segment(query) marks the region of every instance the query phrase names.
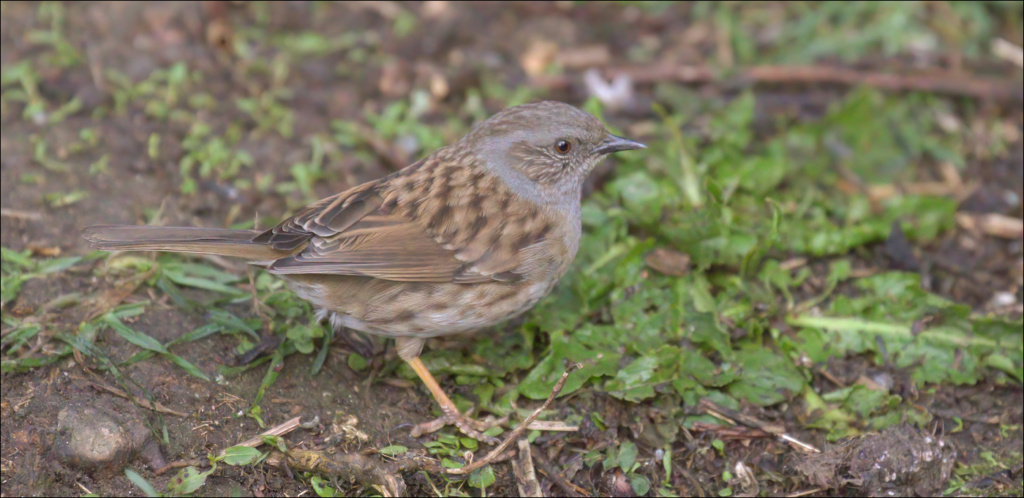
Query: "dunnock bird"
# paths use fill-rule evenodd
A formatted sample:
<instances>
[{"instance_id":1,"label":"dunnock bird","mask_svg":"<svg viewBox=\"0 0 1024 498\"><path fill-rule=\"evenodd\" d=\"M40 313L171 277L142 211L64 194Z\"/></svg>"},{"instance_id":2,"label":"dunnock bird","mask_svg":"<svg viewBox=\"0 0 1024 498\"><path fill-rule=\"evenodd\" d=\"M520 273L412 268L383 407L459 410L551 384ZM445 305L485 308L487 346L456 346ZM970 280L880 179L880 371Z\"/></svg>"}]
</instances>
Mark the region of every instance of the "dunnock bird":
<instances>
[{"instance_id":1,"label":"dunnock bird","mask_svg":"<svg viewBox=\"0 0 1024 498\"><path fill-rule=\"evenodd\" d=\"M486 328L525 312L550 291L567 270L577 252L581 231L581 191L585 178L607 154L646 146L611 134L594 116L567 104L547 101L508 108L474 127L466 136L397 172L318 201L267 231L141 226L94 226L83 229L83 236L101 250L164 251L238 257L285 279L296 294L314 303L333 324L395 339L399 356L416 371L444 412L443 422L456 425L463 432L487 442L497 441L480 433L482 424L461 414L418 357L427 338Z\"/></svg>"}]
</instances>

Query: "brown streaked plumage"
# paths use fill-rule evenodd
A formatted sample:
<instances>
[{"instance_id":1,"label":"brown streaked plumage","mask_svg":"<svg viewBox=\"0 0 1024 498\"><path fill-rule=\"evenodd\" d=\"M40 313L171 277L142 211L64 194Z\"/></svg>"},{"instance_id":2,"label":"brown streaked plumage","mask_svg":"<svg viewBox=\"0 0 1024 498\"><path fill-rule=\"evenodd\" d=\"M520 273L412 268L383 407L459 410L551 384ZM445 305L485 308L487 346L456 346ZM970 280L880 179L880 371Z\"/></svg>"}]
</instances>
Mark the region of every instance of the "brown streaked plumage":
<instances>
[{"instance_id":1,"label":"brown streaked plumage","mask_svg":"<svg viewBox=\"0 0 1024 498\"><path fill-rule=\"evenodd\" d=\"M596 118L574 107L556 102L542 102L509 108L478 125L462 139L389 176L353 188L310 205L268 231L132 226L99 226L84 228L83 235L97 248L107 250L155 250L239 257L285 279L297 294L315 304L333 325L395 338L399 355L413 367L442 407L446 422L456 424L462 431L486 441L494 440L479 433L480 424L460 414L418 358L426 338L485 328L526 311L551 290L575 258L580 236L580 196L583 182L595 165L609 153L640 148L644 146L610 134Z\"/></svg>"}]
</instances>

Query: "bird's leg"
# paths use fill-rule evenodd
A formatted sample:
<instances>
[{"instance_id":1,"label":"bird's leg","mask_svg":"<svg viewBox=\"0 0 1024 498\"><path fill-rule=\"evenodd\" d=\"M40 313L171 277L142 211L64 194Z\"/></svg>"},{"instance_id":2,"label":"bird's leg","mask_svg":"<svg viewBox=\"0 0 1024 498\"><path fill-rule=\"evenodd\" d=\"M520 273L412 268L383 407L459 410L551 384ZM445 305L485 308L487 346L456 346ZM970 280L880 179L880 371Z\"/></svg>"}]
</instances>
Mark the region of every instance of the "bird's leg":
<instances>
[{"instance_id":1,"label":"bird's leg","mask_svg":"<svg viewBox=\"0 0 1024 498\"><path fill-rule=\"evenodd\" d=\"M482 442L495 445L501 441L496 438L486 435L481 432L501 423L501 420L490 424L472 419L461 413L451 400L441 388L435 379L417 355L410 358L405 357L400 355L409 364L426 386L440 406L444 416L434 421L417 425L411 433L415 437L427 433L436 431L445 425L455 425L461 432Z\"/></svg>"}]
</instances>

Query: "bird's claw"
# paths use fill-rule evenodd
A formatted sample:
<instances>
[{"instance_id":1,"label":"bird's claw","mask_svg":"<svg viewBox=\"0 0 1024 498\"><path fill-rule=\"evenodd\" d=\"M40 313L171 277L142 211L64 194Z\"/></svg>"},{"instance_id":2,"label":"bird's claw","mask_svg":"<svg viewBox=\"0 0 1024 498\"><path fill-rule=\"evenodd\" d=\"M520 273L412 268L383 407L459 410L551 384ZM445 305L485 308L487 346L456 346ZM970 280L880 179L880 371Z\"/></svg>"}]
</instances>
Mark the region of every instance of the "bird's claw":
<instances>
[{"instance_id":1,"label":"bird's claw","mask_svg":"<svg viewBox=\"0 0 1024 498\"><path fill-rule=\"evenodd\" d=\"M455 410L442 407L444 415L434 420L416 425L411 432L412 437L418 437L424 434L434 432L448 425L454 425L464 434L486 444L495 445L501 442L499 439L482 433L491 428L508 422L508 416L493 420L477 420L470 417L471 409L464 415Z\"/></svg>"}]
</instances>

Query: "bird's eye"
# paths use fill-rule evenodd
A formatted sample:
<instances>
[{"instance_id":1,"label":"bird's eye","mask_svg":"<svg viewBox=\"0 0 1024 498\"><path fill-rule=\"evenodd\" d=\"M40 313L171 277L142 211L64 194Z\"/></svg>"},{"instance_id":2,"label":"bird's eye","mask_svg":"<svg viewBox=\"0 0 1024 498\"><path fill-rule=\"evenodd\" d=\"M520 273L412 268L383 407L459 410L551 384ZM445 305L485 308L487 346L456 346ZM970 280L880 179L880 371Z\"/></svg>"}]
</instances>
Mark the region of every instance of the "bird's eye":
<instances>
[{"instance_id":1,"label":"bird's eye","mask_svg":"<svg viewBox=\"0 0 1024 498\"><path fill-rule=\"evenodd\" d=\"M571 143L566 140L559 140L555 145L556 151L560 154L564 154L568 153L571 149Z\"/></svg>"}]
</instances>

